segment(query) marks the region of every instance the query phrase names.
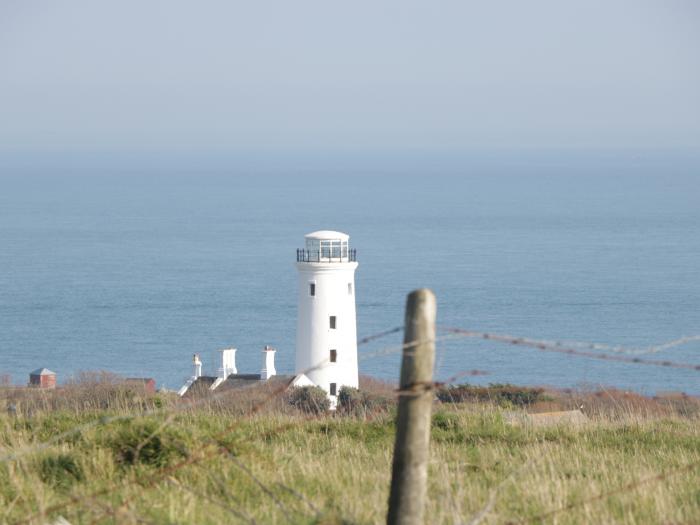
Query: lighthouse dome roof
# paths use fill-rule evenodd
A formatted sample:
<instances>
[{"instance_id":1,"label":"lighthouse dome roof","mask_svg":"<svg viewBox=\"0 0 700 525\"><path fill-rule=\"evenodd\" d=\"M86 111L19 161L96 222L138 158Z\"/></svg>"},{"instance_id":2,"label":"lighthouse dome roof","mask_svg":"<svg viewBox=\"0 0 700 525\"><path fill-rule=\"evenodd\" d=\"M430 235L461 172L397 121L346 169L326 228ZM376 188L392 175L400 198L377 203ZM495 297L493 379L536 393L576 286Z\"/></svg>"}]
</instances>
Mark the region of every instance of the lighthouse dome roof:
<instances>
[{"instance_id":1,"label":"lighthouse dome roof","mask_svg":"<svg viewBox=\"0 0 700 525\"><path fill-rule=\"evenodd\" d=\"M331 240L341 240L346 241L349 239L349 235L341 232L328 230L320 230L305 235L305 239Z\"/></svg>"}]
</instances>

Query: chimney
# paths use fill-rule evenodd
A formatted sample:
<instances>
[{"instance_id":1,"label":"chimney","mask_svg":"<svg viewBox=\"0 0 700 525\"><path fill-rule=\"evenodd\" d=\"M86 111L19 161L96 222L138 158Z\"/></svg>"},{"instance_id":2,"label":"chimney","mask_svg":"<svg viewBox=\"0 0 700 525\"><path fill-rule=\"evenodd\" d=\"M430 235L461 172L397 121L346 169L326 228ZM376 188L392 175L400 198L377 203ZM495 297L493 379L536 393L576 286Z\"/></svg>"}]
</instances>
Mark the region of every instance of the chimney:
<instances>
[{"instance_id":1,"label":"chimney","mask_svg":"<svg viewBox=\"0 0 700 525\"><path fill-rule=\"evenodd\" d=\"M262 352L263 352L263 367L261 371L261 380L267 380L272 376L276 375L274 360L276 350L271 347L266 345Z\"/></svg>"},{"instance_id":2,"label":"chimney","mask_svg":"<svg viewBox=\"0 0 700 525\"><path fill-rule=\"evenodd\" d=\"M199 354L194 354L193 356L193 360L194 370L193 377L197 378L201 377L202 373L202 362L201 362Z\"/></svg>"},{"instance_id":3,"label":"chimney","mask_svg":"<svg viewBox=\"0 0 700 525\"><path fill-rule=\"evenodd\" d=\"M237 349L233 348L221 350L222 356L222 365L219 369L219 377L225 380L229 375L238 373L236 368L235 357Z\"/></svg>"}]
</instances>

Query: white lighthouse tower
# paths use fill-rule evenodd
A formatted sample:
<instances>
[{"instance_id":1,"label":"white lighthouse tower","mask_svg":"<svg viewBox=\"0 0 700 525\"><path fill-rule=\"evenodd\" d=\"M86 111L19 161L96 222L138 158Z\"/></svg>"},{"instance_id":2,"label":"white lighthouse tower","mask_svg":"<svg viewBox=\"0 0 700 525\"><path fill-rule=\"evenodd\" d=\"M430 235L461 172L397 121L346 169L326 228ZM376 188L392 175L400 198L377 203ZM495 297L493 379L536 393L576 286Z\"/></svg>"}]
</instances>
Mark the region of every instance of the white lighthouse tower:
<instances>
[{"instance_id":1,"label":"white lighthouse tower","mask_svg":"<svg viewBox=\"0 0 700 525\"><path fill-rule=\"evenodd\" d=\"M297 268L299 273L298 316L296 347L296 374L305 374L316 385L327 391L334 407L341 386L358 387L357 345L354 273L358 265L355 251L349 248L349 235L334 231L318 231L305 235L305 248L297 250Z\"/></svg>"}]
</instances>

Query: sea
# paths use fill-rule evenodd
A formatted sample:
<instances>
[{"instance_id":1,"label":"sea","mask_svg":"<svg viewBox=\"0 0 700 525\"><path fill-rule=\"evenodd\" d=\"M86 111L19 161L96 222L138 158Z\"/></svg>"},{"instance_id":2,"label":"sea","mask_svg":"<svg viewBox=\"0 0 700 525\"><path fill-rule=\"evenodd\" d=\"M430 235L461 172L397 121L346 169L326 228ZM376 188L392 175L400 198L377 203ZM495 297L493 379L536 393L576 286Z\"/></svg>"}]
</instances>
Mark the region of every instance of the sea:
<instances>
[{"instance_id":1,"label":"sea","mask_svg":"<svg viewBox=\"0 0 700 525\"><path fill-rule=\"evenodd\" d=\"M360 170L271 172L179 170L175 173L87 169L79 172L3 173L0 177L0 375L15 384L25 384L31 370L44 366L56 372L60 384L79 377L82 372L103 370L129 377L154 377L159 387L176 389L192 374L192 354L200 353L206 373L216 374L220 349L236 347L238 372L259 373L265 344L277 348L277 373L294 372L297 278L296 249L304 246L304 234L321 229L345 231L357 252L356 293L359 338L402 326L406 295L415 288L430 287L437 295L439 334L451 328L545 340L593 343L642 349L681 337L700 334L700 173L658 164L640 174L631 167L594 166L571 173L565 164L558 166L442 173L426 164L403 173ZM624 389L651 395L668 391L700 394L700 371L563 354L476 338L440 338L437 344L436 378L474 384L505 383L587 389ZM360 373L392 382L399 380L401 332L397 332L359 346ZM700 366L700 340L639 357Z\"/></svg>"}]
</instances>

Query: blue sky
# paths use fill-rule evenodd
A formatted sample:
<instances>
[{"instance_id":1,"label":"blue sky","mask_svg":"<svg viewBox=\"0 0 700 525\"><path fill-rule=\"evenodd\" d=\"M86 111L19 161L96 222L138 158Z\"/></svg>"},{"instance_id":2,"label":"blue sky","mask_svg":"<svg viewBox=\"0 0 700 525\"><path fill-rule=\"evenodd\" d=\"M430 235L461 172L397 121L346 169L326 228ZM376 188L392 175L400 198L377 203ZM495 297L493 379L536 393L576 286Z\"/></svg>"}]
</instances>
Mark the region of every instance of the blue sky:
<instances>
[{"instance_id":1,"label":"blue sky","mask_svg":"<svg viewBox=\"0 0 700 525\"><path fill-rule=\"evenodd\" d=\"M253 153L406 152L460 153L511 150L680 150L697 152L700 148L700 4L694 1L600 0L575 1L352 1L185 1L3 0L0 4L0 153L121 152Z\"/></svg>"}]
</instances>

